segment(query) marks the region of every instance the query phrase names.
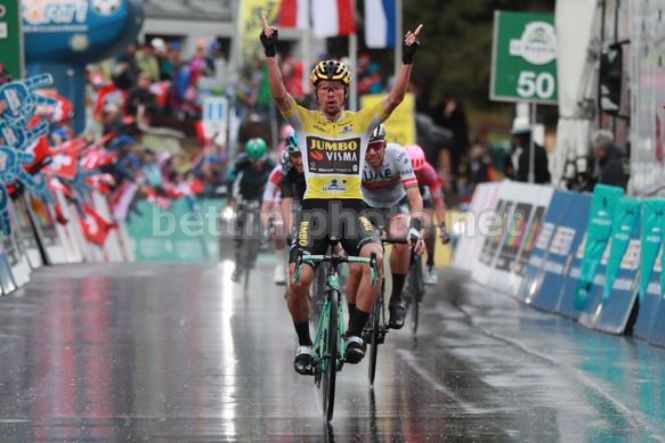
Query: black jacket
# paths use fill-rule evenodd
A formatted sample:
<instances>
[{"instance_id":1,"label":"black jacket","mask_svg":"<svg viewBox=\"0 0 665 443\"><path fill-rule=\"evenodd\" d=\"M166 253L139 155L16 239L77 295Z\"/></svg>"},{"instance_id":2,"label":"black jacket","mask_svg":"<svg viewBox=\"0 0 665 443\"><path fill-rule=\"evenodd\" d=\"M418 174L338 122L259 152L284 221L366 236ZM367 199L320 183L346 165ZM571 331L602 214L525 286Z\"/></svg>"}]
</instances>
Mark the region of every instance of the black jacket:
<instances>
[{"instance_id":1,"label":"black jacket","mask_svg":"<svg viewBox=\"0 0 665 443\"><path fill-rule=\"evenodd\" d=\"M621 187L625 189L626 181L623 165L623 154L616 146L610 146L607 150L605 155L599 160L597 160L596 166L594 169L594 178L595 183Z\"/></svg>"},{"instance_id":2,"label":"black jacket","mask_svg":"<svg viewBox=\"0 0 665 443\"><path fill-rule=\"evenodd\" d=\"M551 178L548 166L548 159L547 154L544 148L538 144L534 144L535 157L534 166L535 184L551 184ZM514 180L522 182L528 182L529 167L530 159L530 149L528 145L523 148L521 153L518 158L518 169L515 173Z\"/></svg>"}]
</instances>

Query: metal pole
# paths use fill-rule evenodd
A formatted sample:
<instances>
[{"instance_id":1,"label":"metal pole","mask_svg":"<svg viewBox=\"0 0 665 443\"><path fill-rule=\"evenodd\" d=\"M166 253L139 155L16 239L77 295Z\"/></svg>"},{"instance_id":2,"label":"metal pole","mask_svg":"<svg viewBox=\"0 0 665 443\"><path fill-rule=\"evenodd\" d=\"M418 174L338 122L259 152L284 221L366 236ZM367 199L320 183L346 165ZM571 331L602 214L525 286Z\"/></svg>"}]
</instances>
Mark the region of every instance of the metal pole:
<instances>
[{"instance_id":1,"label":"metal pole","mask_svg":"<svg viewBox=\"0 0 665 443\"><path fill-rule=\"evenodd\" d=\"M357 71L357 62L358 44L357 35L358 34L354 33L349 36L349 48L350 70L355 78ZM349 106L351 111L358 111L358 100L357 79L353 80L350 89L349 102Z\"/></svg>"},{"instance_id":2,"label":"metal pole","mask_svg":"<svg viewBox=\"0 0 665 443\"><path fill-rule=\"evenodd\" d=\"M233 49L231 59L232 66L235 67L236 80L239 80L242 72L242 66L244 62L243 49L243 32L242 13L243 9L242 0L238 0L232 3L235 7L235 11L231 10L236 20L236 32L233 38Z\"/></svg>"},{"instance_id":3,"label":"metal pole","mask_svg":"<svg viewBox=\"0 0 665 443\"><path fill-rule=\"evenodd\" d=\"M402 64L402 51L403 27L402 0L395 0L395 6L396 10L395 13L395 37L394 60L394 70L395 76L399 71Z\"/></svg>"},{"instance_id":4,"label":"metal pole","mask_svg":"<svg viewBox=\"0 0 665 443\"><path fill-rule=\"evenodd\" d=\"M529 162L528 183L535 183L535 150L534 131L536 122L537 110L537 105L533 102L530 106L531 115L530 118L531 134L530 138L529 155Z\"/></svg>"},{"instance_id":5,"label":"metal pole","mask_svg":"<svg viewBox=\"0 0 665 443\"><path fill-rule=\"evenodd\" d=\"M302 31L301 43L302 47L302 58L303 68L302 83L303 91L305 95L309 92L310 88L310 69L312 65L312 61L310 39L310 29L306 29Z\"/></svg>"}]
</instances>

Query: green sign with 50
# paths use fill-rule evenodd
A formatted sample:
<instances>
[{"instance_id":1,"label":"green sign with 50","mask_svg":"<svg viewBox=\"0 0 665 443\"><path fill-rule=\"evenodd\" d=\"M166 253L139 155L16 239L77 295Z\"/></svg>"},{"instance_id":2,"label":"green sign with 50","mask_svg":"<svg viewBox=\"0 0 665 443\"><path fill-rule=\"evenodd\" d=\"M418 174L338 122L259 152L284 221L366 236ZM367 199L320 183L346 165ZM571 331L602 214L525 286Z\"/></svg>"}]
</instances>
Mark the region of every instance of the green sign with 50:
<instances>
[{"instance_id":1,"label":"green sign with 50","mask_svg":"<svg viewBox=\"0 0 665 443\"><path fill-rule=\"evenodd\" d=\"M556 104L558 91L556 58L557 50L557 40L553 14L523 13L519 12L495 11L490 98L497 101L523 102L521 101L546 104Z\"/></svg>"},{"instance_id":2,"label":"green sign with 50","mask_svg":"<svg viewBox=\"0 0 665 443\"><path fill-rule=\"evenodd\" d=\"M23 57L20 8L20 2L17 0L0 0L0 63L10 74L14 80L22 79L23 74Z\"/></svg>"}]
</instances>

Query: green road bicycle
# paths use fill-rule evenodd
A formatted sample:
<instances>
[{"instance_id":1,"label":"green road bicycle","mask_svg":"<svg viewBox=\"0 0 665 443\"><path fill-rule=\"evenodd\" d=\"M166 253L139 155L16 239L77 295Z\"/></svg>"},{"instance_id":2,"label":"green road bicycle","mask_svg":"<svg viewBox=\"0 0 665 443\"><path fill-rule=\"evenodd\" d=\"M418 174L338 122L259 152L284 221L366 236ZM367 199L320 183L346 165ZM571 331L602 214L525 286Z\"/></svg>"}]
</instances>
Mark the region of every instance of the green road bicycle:
<instances>
[{"instance_id":1,"label":"green road bicycle","mask_svg":"<svg viewBox=\"0 0 665 443\"><path fill-rule=\"evenodd\" d=\"M301 266L305 263L328 263L322 297L324 301L316 328L315 338L313 343L314 377L316 387L322 389L322 403L324 416L329 423L333 417L336 380L336 374L342 367L344 362L345 348L343 337L345 331L342 300L342 294L339 279L338 266L343 263L359 263L369 265L372 285L377 284L378 280L377 260L374 254L369 258L350 256L343 256L335 254L327 255L308 255L300 253L295 264L294 282L298 282L300 278ZM331 240L334 245L337 241Z\"/></svg>"}]
</instances>

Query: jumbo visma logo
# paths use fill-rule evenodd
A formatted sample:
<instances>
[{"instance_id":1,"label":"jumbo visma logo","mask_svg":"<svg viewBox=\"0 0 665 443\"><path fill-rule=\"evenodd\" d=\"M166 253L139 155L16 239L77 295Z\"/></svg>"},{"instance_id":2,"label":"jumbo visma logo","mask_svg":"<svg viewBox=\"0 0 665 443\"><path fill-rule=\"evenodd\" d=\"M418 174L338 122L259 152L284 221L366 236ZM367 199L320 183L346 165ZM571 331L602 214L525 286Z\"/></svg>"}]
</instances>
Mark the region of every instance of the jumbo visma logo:
<instances>
[{"instance_id":1,"label":"jumbo visma logo","mask_svg":"<svg viewBox=\"0 0 665 443\"><path fill-rule=\"evenodd\" d=\"M300 224L298 236L298 242L299 246L303 247L307 247L309 243L309 223L308 221L304 221L300 223Z\"/></svg>"},{"instance_id":2,"label":"jumbo visma logo","mask_svg":"<svg viewBox=\"0 0 665 443\"><path fill-rule=\"evenodd\" d=\"M360 138L356 138L343 140L327 140L315 137L307 137L308 162L310 172L319 173L331 173L354 174L359 173L360 148Z\"/></svg>"}]
</instances>

